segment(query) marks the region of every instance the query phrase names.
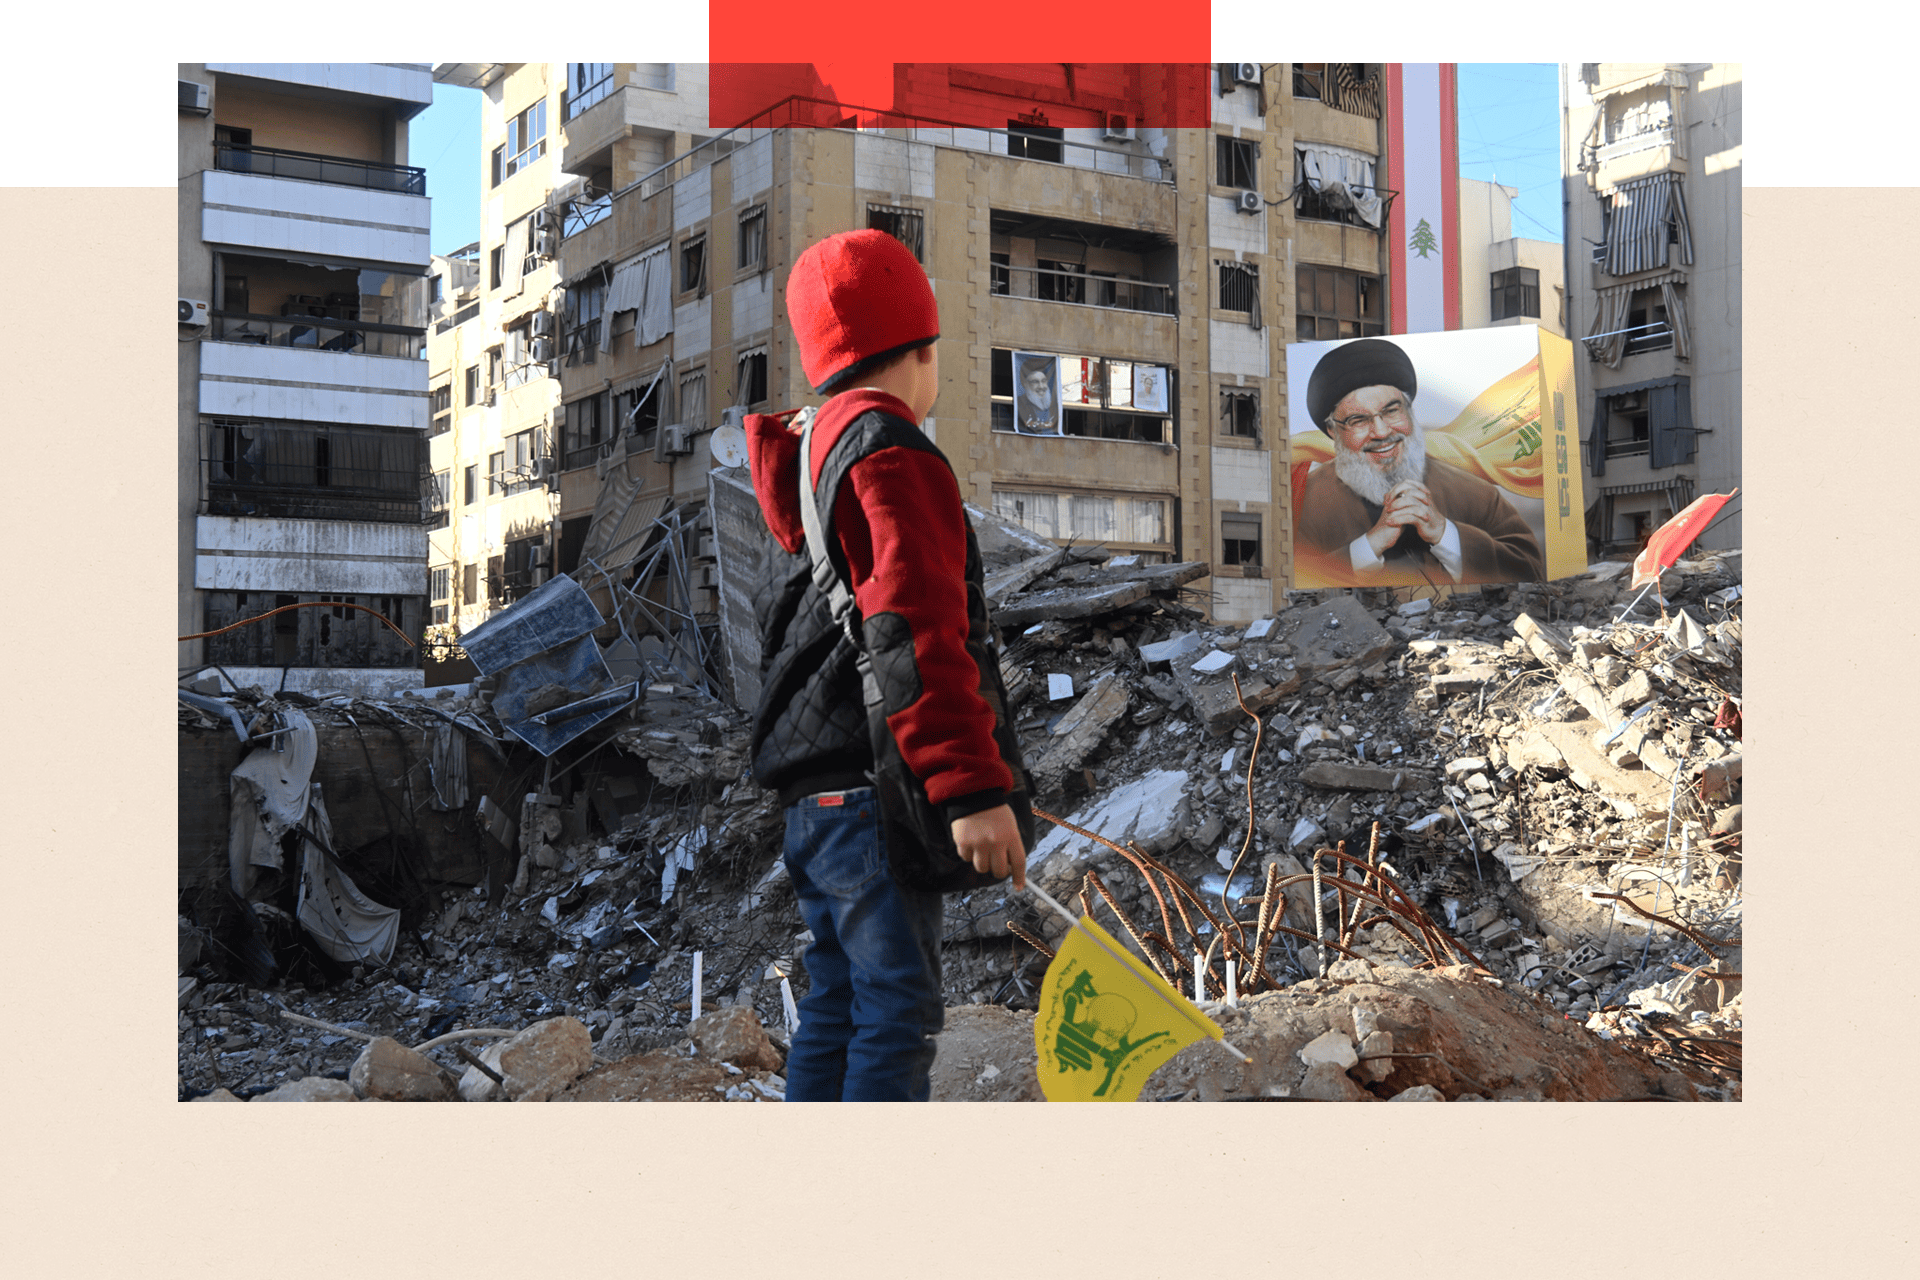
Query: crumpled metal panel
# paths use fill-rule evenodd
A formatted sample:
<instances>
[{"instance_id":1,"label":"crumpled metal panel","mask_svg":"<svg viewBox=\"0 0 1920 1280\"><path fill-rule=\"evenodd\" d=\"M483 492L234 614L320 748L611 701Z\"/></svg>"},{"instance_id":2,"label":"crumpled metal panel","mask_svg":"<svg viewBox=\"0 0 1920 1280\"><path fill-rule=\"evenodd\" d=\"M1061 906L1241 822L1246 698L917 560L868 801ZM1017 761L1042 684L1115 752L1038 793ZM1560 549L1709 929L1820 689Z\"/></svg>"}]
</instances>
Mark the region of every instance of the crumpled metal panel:
<instances>
[{"instance_id":1,"label":"crumpled metal panel","mask_svg":"<svg viewBox=\"0 0 1920 1280\"><path fill-rule=\"evenodd\" d=\"M584 635L603 625L605 621L584 589L569 576L557 576L460 638L460 645L482 673L490 675Z\"/></svg>"},{"instance_id":2,"label":"crumpled metal panel","mask_svg":"<svg viewBox=\"0 0 1920 1280\"><path fill-rule=\"evenodd\" d=\"M506 729L546 757L558 748L637 700L641 686L636 682L617 689L591 633L535 655L500 672L491 708ZM529 713L529 704L537 693L557 685L568 691L565 703L550 703L537 712ZM552 713L581 702L590 703L578 714L559 720Z\"/></svg>"}]
</instances>

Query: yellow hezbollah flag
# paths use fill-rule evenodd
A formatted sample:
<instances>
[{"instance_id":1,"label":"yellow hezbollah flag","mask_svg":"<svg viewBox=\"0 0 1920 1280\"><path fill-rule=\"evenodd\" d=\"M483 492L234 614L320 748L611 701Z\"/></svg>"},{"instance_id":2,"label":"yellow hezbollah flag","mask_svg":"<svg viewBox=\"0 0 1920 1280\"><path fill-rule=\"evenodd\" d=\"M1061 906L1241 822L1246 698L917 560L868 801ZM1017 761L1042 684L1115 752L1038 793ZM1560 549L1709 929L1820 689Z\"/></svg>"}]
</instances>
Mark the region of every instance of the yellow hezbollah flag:
<instances>
[{"instance_id":1,"label":"yellow hezbollah flag","mask_svg":"<svg viewBox=\"0 0 1920 1280\"><path fill-rule=\"evenodd\" d=\"M1221 1029L1091 919L1083 915L1066 936L1045 975L1035 1022L1039 1082L1048 1101L1133 1101L1153 1071L1185 1046L1205 1037L1222 1040Z\"/></svg>"}]
</instances>

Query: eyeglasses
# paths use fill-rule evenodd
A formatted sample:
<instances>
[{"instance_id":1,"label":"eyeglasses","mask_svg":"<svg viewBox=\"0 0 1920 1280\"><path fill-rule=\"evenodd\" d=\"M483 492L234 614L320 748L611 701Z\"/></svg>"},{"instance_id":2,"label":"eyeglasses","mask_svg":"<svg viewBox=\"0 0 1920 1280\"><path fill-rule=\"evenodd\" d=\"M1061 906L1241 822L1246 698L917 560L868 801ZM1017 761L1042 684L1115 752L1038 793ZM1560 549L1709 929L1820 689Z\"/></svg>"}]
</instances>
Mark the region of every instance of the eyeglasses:
<instances>
[{"instance_id":1,"label":"eyeglasses","mask_svg":"<svg viewBox=\"0 0 1920 1280\"><path fill-rule=\"evenodd\" d=\"M1332 425L1341 431L1352 432L1371 429L1376 419L1393 429L1403 425L1410 419L1408 405L1403 401L1396 401L1377 413L1364 413L1352 415L1343 419L1332 419Z\"/></svg>"}]
</instances>

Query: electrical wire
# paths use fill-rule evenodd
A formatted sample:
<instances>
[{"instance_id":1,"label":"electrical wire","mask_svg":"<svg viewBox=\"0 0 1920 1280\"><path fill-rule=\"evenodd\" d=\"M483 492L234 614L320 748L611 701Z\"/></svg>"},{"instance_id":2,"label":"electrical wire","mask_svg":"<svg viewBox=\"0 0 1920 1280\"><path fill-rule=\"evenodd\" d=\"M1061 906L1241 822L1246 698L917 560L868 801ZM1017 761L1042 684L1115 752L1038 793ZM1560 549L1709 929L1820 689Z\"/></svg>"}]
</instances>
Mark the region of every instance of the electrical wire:
<instances>
[{"instance_id":1,"label":"electrical wire","mask_svg":"<svg viewBox=\"0 0 1920 1280\"><path fill-rule=\"evenodd\" d=\"M368 607L346 602L330 602L318 601L296 603L279 607L218 629L179 637L180 642L213 637L249 624L269 618L287 610L310 607L347 608L367 612L386 625L410 647L415 647L414 642L399 628L383 615Z\"/></svg>"}]
</instances>

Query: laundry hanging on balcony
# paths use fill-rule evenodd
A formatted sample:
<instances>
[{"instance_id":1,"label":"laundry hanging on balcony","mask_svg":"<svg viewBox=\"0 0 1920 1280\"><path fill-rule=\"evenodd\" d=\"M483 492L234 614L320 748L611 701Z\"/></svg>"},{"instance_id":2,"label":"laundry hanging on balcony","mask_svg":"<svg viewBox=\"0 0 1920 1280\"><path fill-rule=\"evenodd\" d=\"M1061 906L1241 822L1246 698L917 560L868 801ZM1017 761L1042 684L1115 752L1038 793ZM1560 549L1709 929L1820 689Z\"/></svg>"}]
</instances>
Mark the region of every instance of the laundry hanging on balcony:
<instances>
[{"instance_id":1,"label":"laundry hanging on balcony","mask_svg":"<svg viewBox=\"0 0 1920 1280\"><path fill-rule=\"evenodd\" d=\"M1326 144L1296 147L1296 182L1304 182L1310 190L1335 207L1350 210L1365 224L1377 230L1381 228L1383 219L1383 202L1376 190L1376 163L1374 158L1358 151Z\"/></svg>"}]
</instances>

